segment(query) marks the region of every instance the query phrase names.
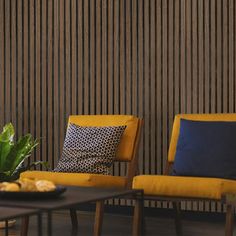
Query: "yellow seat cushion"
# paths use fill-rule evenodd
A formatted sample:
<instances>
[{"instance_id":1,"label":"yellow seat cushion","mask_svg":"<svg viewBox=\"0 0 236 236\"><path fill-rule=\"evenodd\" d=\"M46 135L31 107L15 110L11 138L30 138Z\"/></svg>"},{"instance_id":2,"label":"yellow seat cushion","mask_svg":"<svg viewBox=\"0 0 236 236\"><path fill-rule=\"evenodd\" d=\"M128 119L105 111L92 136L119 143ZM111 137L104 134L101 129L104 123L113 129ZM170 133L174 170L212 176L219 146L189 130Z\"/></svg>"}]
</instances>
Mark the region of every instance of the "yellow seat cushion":
<instances>
[{"instance_id":1,"label":"yellow seat cushion","mask_svg":"<svg viewBox=\"0 0 236 236\"><path fill-rule=\"evenodd\" d=\"M115 188L124 188L126 183L126 179L125 177L96 174L78 173L68 173L60 172L40 171L28 171L21 173L21 177L26 178L39 179L43 179L53 181L55 184L60 185L76 186L93 187Z\"/></svg>"},{"instance_id":2,"label":"yellow seat cushion","mask_svg":"<svg viewBox=\"0 0 236 236\"><path fill-rule=\"evenodd\" d=\"M134 177L133 182L133 189L143 189L145 195L177 197L202 198L219 200L224 193L236 193L236 181L217 178L190 177L186 177L157 175L140 175Z\"/></svg>"},{"instance_id":3,"label":"yellow seat cushion","mask_svg":"<svg viewBox=\"0 0 236 236\"><path fill-rule=\"evenodd\" d=\"M132 159L133 155L138 128L139 123L139 119L137 117L130 115L73 115L69 117L69 123L73 123L82 126L119 126L126 125L126 128L123 134L116 152L116 159L119 160L125 161L129 161Z\"/></svg>"}]
</instances>

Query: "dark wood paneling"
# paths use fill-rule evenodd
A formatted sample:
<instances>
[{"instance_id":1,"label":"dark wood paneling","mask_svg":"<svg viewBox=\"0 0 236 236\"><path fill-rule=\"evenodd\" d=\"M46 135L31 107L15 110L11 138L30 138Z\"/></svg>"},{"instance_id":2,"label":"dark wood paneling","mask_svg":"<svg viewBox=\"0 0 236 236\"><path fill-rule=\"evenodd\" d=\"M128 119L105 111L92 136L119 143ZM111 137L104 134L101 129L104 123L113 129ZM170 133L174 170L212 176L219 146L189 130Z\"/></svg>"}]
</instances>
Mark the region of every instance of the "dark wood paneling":
<instances>
[{"instance_id":1,"label":"dark wood paneling","mask_svg":"<svg viewBox=\"0 0 236 236\"><path fill-rule=\"evenodd\" d=\"M68 116L70 114L133 114L144 118L145 122L139 155L140 161L140 173L151 174L159 174L163 172L167 155L174 115L178 113L215 112L235 112L236 106L235 60L236 30L235 14L236 6L234 0L84 0L0 0L0 126L10 121L15 125L17 136L30 131L35 137L42 137L40 145L32 158L48 160L52 167L56 165L62 149ZM211 203L187 203L182 204L183 208L188 209L212 211L221 211L221 206ZM115 174L124 174L126 170L125 165L121 164L112 168ZM168 207L170 205L157 203L158 206Z\"/></svg>"},{"instance_id":2,"label":"dark wood paneling","mask_svg":"<svg viewBox=\"0 0 236 236\"><path fill-rule=\"evenodd\" d=\"M1 0L0 3L0 36L1 34L0 41L0 56L1 60L0 67L0 111L4 111L5 107L5 67L5 36L4 38L5 30L4 32L5 26L5 15L4 0ZM0 125L2 126L4 122L4 118L5 118L4 114L1 112L2 113L0 116Z\"/></svg>"}]
</instances>

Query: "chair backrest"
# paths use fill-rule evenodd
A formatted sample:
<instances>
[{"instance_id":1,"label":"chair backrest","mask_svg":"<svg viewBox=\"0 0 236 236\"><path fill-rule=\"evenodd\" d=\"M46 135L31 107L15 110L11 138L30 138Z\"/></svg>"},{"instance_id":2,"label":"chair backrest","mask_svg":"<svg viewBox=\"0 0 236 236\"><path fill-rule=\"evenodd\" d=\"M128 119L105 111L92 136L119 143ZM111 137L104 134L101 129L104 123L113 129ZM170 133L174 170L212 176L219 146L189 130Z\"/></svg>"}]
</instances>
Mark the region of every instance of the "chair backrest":
<instances>
[{"instance_id":1,"label":"chair backrest","mask_svg":"<svg viewBox=\"0 0 236 236\"><path fill-rule=\"evenodd\" d=\"M119 145L117 150L116 157L115 161L119 161L130 162L128 167L127 174L127 187L131 187L132 179L136 172L138 167L138 159L136 154L138 149L141 129L143 120L134 116L130 115L73 115L69 117L69 123L73 123L82 126L95 126L99 127L104 126L120 126L125 125L127 126L123 134Z\"/></svg>"},{"instance_id":2,"label":"chair backrest","mask_svg":"<svg viewBox=\"0 0 236 236\"><path fill-rule=\"evenodd\" d=\"M192 120L201 121L236 121L236 113L230 113L226 114L182 114L176 115L174 120L171 138L168 155L168 161L169 163L173 163L175 158L177 144L179 135L180 127L180 119Z\"/></svg>"}]
</instances>

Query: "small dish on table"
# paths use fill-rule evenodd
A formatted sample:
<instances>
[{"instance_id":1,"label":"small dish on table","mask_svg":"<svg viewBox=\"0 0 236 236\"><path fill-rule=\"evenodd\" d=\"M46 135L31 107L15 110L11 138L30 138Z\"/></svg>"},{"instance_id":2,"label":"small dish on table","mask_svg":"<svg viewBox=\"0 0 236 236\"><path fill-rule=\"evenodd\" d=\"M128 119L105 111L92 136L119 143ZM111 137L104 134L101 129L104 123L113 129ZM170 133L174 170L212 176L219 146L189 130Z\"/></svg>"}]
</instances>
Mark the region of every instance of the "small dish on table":
<instances>
[{"instance_id":1,"label":"small dish on table","mask_svg":"<svg viewBox=\"0 0 236 236\"><path fill-rule=\"evenodd\" d=\"M41 199L54 198L58 197L67 190L64 186L56 186L53 182L46 180L35 180L23 178L13 182L4 182L0 183L0 198L11 199L18 199L27 200L32 199L30 200L36 199L34 200Z\"/></svg>"}]
</instances>

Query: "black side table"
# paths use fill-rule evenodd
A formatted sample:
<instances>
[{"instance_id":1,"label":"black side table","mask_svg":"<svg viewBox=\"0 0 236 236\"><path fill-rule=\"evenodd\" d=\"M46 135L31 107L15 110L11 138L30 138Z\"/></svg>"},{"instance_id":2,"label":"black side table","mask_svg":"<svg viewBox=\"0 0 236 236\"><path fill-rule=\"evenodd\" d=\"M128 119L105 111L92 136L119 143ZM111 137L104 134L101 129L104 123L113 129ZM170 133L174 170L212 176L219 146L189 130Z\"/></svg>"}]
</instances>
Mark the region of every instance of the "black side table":
<instances>
[{"instance_id":1,"label":"black side table","mask_svg":"<svg viewBox=\"0 0 236 236\"><path fill-rule=\"evenodd\" d=\"M41 211L38 209L19 208L13 207L0 207L0 221L5 221L6 223L5 231L5 235L8 236L8 220L15 218L17 218L34 215L38 215L38 235L41 236L42 234L42 220Z\"/></svg>"}]
</instances>

